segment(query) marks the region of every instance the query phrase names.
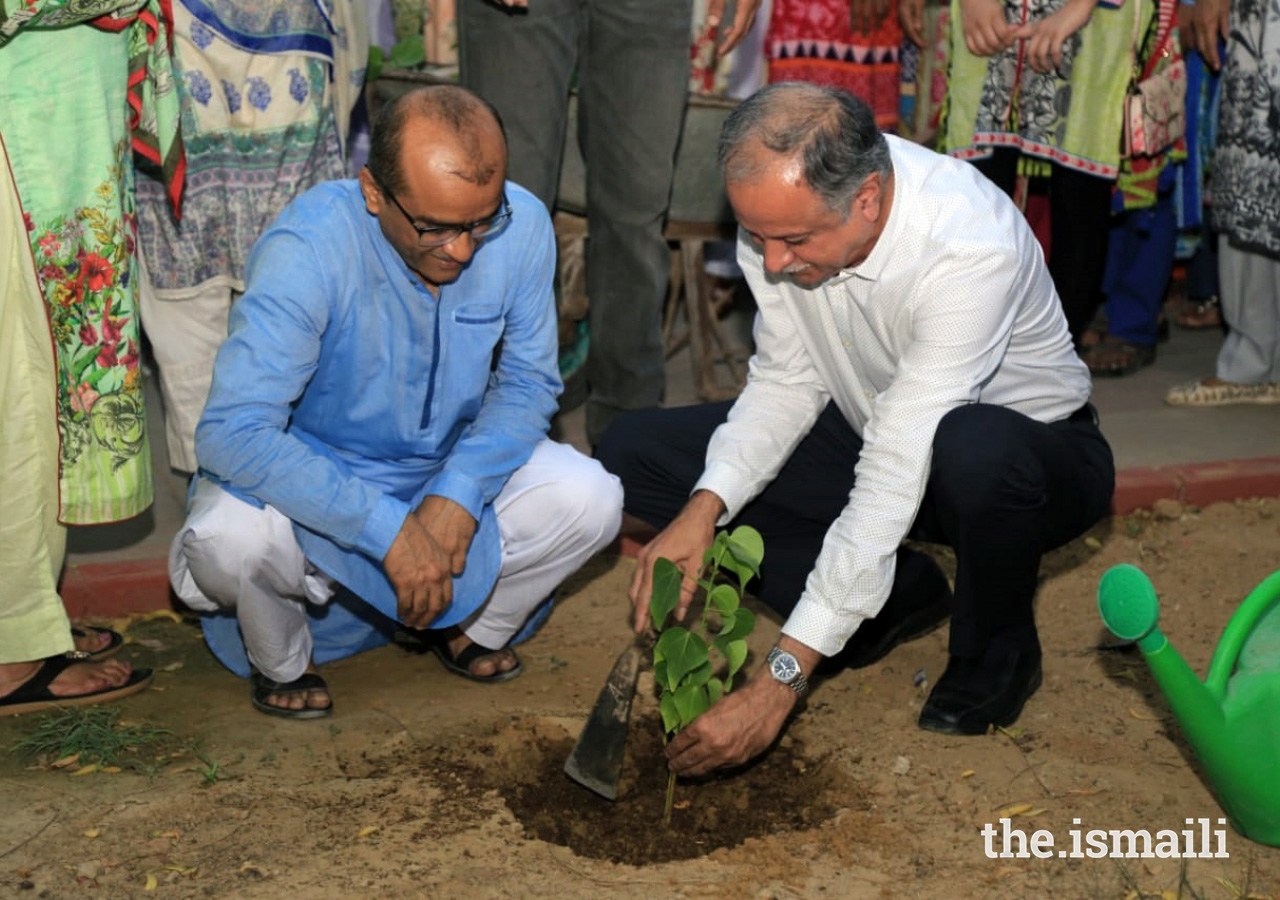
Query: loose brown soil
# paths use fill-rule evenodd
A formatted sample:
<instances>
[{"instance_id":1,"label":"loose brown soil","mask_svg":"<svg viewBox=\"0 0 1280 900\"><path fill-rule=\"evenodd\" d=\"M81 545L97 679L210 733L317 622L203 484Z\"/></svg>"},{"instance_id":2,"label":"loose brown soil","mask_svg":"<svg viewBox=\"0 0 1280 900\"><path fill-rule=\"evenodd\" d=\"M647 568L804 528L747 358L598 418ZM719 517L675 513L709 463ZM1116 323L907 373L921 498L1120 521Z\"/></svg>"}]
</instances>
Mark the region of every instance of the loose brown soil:
<instances>
[{"instance_id":1,"label":"loose brown soil","mask_svg":"<svg viewBox=\"0 0 1280 900\"><path fill-rule=\"evenodd\" d=\"M603 556L572 580L548 626L521 651L527 671L507 685L478 685L448 675L433 657L393 646L325 667L337 707L332 719L287 723L252 711L246 685L212 662L192 625L161 620L132 622L126 654L158 670L155 688L123 704L125 718L165 726L177 733L165 752L136 755L119 771L82 774L0 752L0 897L221 897L236 898L455 897L944 898L1280 898L1280 852L1227 831L1227 860L988 858L980 830L1005 812L1022 831L1048 830L1066 848L1071 829L1183 829L1185 819L1221 815L1139 654L1119 647L1098 620L1095 586L1110 565L1131 561L1149 572L1161 596L1161 627L1193 667L1202 673L1232 609L1258 581L1280 567L1280 500L1223 503L1203 510L1173 508L1109 521L1046 559L1037 610L1045 653L1045 683L1014 728L973 739L921 732L914 724L924 697L946 662L946 629L898 649L872 668L845 672L821 684L771 755L742 773L679 787L673 831L660 827L664 778L649 694L638 700L622 797L610 805L566 779L560 768L614 658L630 639L624 597L633 561ZM766 614L751 639L754 666L776 637L778 623ZM8 747L36 725L30 718L0 719L0 746Z\"/></svg>"},{"instance_id":2,"label":"loose brown soil","mask_svg":"<svg viewBox=\"0 0 1280 900\"><path fill-rule=\"evenodd\" d=\"M495 787L529 837L569 848L579 856L640 866L705 856L715 850L733 848L748 839L806 830L822 825L837 812L837 804L855 802L858 789L834 768L805 758L802 743L787 738L771 753L750 766L728 774L678 784L670 826L662 825L668 773L662 761L661 720L654 714L633 722L616 802L607 801L567 778L562 770L576 737L553 720L522 719L507 727L495 740L487 740L456 762L443 760L442 770L467 773L469 782ZM476 751L485 765L475 768Z\"/></svg>"}]
</instances>

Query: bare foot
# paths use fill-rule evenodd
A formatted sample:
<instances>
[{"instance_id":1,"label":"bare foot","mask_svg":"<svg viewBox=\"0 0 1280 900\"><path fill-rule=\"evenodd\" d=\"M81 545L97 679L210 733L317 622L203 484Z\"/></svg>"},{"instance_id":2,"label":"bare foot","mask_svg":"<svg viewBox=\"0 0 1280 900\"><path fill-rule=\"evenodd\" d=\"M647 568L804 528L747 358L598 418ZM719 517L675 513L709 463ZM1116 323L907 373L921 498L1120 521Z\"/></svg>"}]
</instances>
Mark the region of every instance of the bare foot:
<instances>
[{"instance_id":1,"label":"bare foot","mask_svg":"<svg viewBox=\"0 0 1280 900\"><path fill-rule=\"evenodd\" d=\"M264 702L269 705L277 708L293 710L310 709L328 709L332 704L332 700L327 689L315 689L315 690L274 693L267 695ZM310 674L318 674L314 665L309 665L305 671Z\"/></svg>"},{"instance_id":2,"label":"bare foot","mask_svg":"<svg viewBox=\"0 0 1280 900\"><path fill-rule=\"evenodd\" d=\"M75 697L121 686L127 682L133 670L129 663L117 660L110 660L102 662L81 662L69 666L50 683L49 692L58 697ZM0 698L7 696L33 678L44 664L44 660L0 664Z\"/></svg>"},{"instance_id":3,"label":"bare foot","mask_svg":"<svg viewBox=\"0 0 1280 900\"><path fill-rule=\"evenodd\" d=\"M500 672L506 672L515 668L519 663L519 659L512 650L504 648L476 658L469 665L468 670L473 676L484 678ZM456 660L463 651L474 642L461 631L446 641L450 656Z\"/></svg>"}]
</instances>

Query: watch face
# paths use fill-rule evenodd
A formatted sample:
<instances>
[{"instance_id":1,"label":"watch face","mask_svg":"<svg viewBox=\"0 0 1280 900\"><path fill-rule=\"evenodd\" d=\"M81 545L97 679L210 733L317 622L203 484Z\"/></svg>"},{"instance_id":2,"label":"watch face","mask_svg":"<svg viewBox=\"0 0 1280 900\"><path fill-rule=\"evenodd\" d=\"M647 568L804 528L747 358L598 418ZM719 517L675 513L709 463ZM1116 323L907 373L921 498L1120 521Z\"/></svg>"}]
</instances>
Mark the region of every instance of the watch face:
<instances>
[{"instance_id":1,"label":"watch face","mask_svg":"<svg viewBox=\"0 0 1280 900\"><path fill-rule=\"evenodd\" d=\"M799 674L799 666L795 657L788 653L783 652L776 656L771 665L771 673L778 680L784 683L791 683Z\"/></svg>"}]
</instances>

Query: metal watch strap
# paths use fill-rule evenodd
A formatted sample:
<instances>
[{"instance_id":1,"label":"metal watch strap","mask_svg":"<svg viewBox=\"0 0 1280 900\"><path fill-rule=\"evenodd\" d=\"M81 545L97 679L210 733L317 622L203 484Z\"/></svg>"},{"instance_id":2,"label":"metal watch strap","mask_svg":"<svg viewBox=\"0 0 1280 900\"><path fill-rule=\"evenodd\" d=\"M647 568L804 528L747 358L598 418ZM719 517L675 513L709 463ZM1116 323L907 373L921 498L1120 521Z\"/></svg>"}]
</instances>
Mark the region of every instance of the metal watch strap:
<instances>
[{"instance_id":1,"label":"metal watch strap","mask_svg":"<svg viewBox=\"0 0 1280 900\"><path fill-rule=\"evenodd\" d=\"M799 668L797 660L797 676L789 682L782 682L772 674L772 663L780 655L787 652L775 645L769 652L766 658L766 665L770 672L770 676L784 684L802 698L808 693L809 685L807 678ZM787 653L794 659L794 654Z\"/></svg>"}]
</instances>

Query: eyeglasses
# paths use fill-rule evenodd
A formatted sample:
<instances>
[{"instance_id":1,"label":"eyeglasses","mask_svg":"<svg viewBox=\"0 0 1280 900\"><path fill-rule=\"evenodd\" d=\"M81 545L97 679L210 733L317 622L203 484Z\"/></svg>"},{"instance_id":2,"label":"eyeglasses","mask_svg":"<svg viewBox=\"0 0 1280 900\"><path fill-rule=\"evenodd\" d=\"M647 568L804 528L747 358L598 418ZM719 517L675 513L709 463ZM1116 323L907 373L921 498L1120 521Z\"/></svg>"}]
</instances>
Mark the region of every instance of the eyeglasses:
<instances>
[{"instance_id":1,"label":"eyeglasses","mask_svg":"<svg viewBox=\"0 0 1280 900\"><path fill-rule=\"evenodd\" d=\"M443 224L424 227L418 224L413 215L409 213L390 190L385 187L375 175L374 180L382 193L391 200L417 234L419 248L431 248L443 246L452 242L466 232L472 239L478 241L499 231L509 222L512 216L512 210L504 189L499 211L488 218L468 223Z\"/></svg>"}]
</instances>

